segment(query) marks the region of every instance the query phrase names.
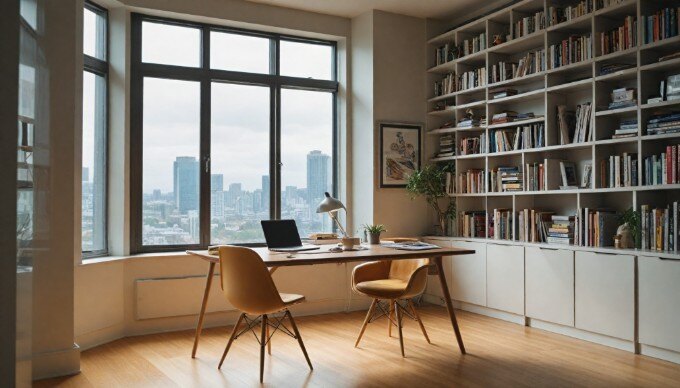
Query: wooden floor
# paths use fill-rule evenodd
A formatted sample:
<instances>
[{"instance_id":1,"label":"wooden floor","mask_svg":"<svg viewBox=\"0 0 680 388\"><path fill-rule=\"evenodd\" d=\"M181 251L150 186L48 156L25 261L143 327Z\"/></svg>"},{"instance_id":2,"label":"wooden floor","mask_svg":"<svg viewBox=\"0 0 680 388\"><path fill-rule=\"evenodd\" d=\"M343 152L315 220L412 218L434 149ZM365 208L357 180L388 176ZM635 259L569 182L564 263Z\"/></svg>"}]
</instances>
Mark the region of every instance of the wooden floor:
<instances>
[{"instance_id":1,"label":"wooden floor","mask_svg":"<svg viewBox=\"0 0 680 388\"><path fill-rule=\"evenodd\" d=\"M282 334L274 336L272 356L267 356L265 368L265 385L279 387L376 387L497 386L501 387L528 386L563 387L584 386L680 386L680 365L670 363L466 312L459 312L458 316L468 354L463 356L459 353L446 311L440 307L429 306L419 309L433 344L428 345L415 322L407 321L404 327L406 358L401 357L397 337L388 338L385 318L369 325L359 348L355 349L353 345L364 316L361 312L299 317L297 321L315 369L310 373L296 341ZM94 387L225 387L258 386L259 348L253 335L244 335L235 342L221 371L216 368L231 328L222 327L204 330L196 359L190 359L193 336L191 331L174 332L122 339L82 353L82 373L75 376L37 382L35 386Z\"/></svg>"}]
</instances>

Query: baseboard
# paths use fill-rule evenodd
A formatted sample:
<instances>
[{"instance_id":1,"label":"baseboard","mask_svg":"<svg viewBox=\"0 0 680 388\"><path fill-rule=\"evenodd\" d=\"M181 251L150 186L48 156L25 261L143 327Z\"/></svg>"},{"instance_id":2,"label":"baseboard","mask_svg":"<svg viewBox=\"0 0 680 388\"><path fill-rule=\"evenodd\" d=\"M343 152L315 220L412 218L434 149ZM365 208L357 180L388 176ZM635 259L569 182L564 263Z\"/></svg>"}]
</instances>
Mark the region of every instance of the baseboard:
<instances>
[{"instance_id":1,"label":"baseboard","mask_svg":"<svg viewBox=\"0 0 680 388\"><path fill-rule=\"evenodd\" d=\"M490 317L521 325L525 325L525 317L519 315L472 304L453 300L452 303L454 308ZM443 306L445 305L443 298L434 295L424 294L423 300L428 303Z\"/></svg>"},{"instance_id":2,"label":"baseboard","mask_svg":"<svg viewBox=\"0 0 680 388\"><path fill-rule=\"evenodd\" d=\"M76 338L76 342L82 351L83 351L108 343L124 337L125 333L124 328L122 324L119 324L91 332L79 335Z\"/></svg>"},{"instance_id":3,"label":"baseboard","mask_svg":"<svg viewBox=\"0 0 680 388\"><path fill-rule=\"evenodd\" d=\"M71 348L49 352L41 353L34 353L32 361L32 370L33 380L37 380L61 376L76 374L80 372L80 348L75 342Z\"/></svg>"},{"instance_id":4,"label":"baseboard","mask_svg":"<svg viewBox=\"0 0 680 388\"><path fill-rule=\"evenodd\" d=\"M604 335L590 332L575 328L529 318L528 321L528 326L579 339L630 352L635 353L635 344L633 341L629 341Z\"/></svg>"},{"instance_id":5,"label":"baseboard","mask_svg":"<svg viewBox=\"0 0 680 388\"><path fill-rule=\"evenodd\" d=\"M650 345L640 344L640 353L643 355L664 360L678 364L680 364L680 353L673 351L655 347Z\"/></svg>"}]
</instances>

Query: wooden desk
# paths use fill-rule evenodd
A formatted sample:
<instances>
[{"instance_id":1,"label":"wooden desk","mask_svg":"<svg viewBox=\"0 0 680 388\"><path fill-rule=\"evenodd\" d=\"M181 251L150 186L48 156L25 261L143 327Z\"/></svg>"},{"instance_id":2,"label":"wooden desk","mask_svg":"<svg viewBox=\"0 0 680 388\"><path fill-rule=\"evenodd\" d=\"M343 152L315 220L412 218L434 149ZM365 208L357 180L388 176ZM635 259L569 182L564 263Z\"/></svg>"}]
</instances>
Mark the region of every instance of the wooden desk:
<instances>
[{"instance_id":1,"label":"wooden desk","mask_svg":"<svg viewBox=\"0 0 680 388\"><path fill-rule=\"evenodd\" d=\"M474 250L454 248L442 248L419 251L398 250L378 245L365 245L370 249L358 251L332 252L328 250L335 245L322 246L319 250L289 254L269 251L266 247L252 249L258 253L272 274L279 267L337 263L364 262L383 260L398 260L420 258L427 258L432 259L434 268L438 276L452 325L460 351L465 355L465 349L453 308L442 262L442 256L473 254ZM210 255L206 249L202 251L187 251L187 253L198 257L209 262L209 267L204 294L198 319L192 353L193 359L195 356L203 324L204 316L215 267L219 262L219 257L215 255Z\"/></svg>"}]
</instances>

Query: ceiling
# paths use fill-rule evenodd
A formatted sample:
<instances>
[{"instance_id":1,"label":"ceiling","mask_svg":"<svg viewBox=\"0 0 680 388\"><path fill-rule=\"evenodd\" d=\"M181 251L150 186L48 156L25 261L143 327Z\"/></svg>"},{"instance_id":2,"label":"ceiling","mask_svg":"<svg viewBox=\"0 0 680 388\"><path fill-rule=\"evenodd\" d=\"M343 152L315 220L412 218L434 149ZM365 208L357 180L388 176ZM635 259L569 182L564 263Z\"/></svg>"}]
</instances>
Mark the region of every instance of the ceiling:
<instances>
[{"instance_id":1,"label":"ceiling","mask_svg":"<svg viewBox=\"0 0 680 388\"><path fill-rule=\"evenodd\" d=\"M464 14L475 13L480 9L497 2L486 0L247 0L253 2L337 16L352 18L373 9L422 18L431 18L444 20L459 19L466 19Z\"/></svg>"}]
</instances>

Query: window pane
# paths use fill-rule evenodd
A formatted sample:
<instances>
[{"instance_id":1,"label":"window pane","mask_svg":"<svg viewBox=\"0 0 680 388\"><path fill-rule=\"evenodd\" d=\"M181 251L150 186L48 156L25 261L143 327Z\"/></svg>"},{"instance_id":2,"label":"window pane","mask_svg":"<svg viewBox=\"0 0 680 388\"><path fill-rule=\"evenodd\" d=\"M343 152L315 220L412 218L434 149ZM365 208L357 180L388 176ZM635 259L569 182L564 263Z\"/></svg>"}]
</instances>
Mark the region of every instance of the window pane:
<instances>
[{"instance_id":1,"label":"window pane","mask_svg":"<svg viewBox=\"0 0 680 388\"><path fill-rule=\"evenodd\" d=\"M142 62L181 66L194 67L200 66L200 30L196 28L185 27L159 23L147 22L142 23Z\"/></svg>"},{"instance_id":2,"label":"window pane","mask_svg":"<svg viewBox=\"0 0 680 388\"><path fill-rule=\"evenodd\" d=\"M106 22L104 17L87 8L84 8L83 33L83 49L84 54L100 59L106 60Z\"/></svg>"},{"instance_id":3,"label":"window pane","mask_svg":"<svg viewBox=\"0 0 680 388\"><path fill-rule=\"evenodd\" d=\"M269 87L220 83L212 83L211 181L211 242L215 244L222 243L235 243L264 242L260 220L270 218L269 207L270 190L269 173L270 118L269 113L270 91Z\"/></svg>"},{"instance_id":4,"label":"window pane","mask_svg":"<svg viewBox=\"0 0 680 388\"><path fill-rule=\"evenodd\" d=\"M282 135L281 145L282 169L281 217L295 219L301 236L305 237L314 232L331 232L333 227L328 214L319 214L315 212L326 191L333 193L333 97L332 93L298 90L282 89L281 129Z\"/></svg>"},{"instance_id":5,"label":"window pane","mask_svg":"<svg viewBox=\"0 0 680 388\"><path fill-rule=\"evenodd\" d=\"M333 60L332 55L332 46L284 41L280 41L280 74L286 76L331 80L332 78L332 64Z\"/></svg>"},{"instance_id":6,"label":"window pane","mask_svg":"<svg viewBox=\"0 0 680 388\"><path fill-rule=\"evenodd\" d=\"M210 62L211 68L225 70L258 73L269 73L270 64L269 59L270 39L264 38L212 31L210 37Z\"/></svg>"},{"instance_id":7,"label":"window pane","mask_svg":"<svg viewBox=\"0 0 680 388\"><path fill-rule=\"evenodd\" d=\"M200 86L197 82L150 78L144 78L143 113L143 186L142 239L143 245L197 244L200 240L199 206Z\"/></svg>"}]
</instances>

